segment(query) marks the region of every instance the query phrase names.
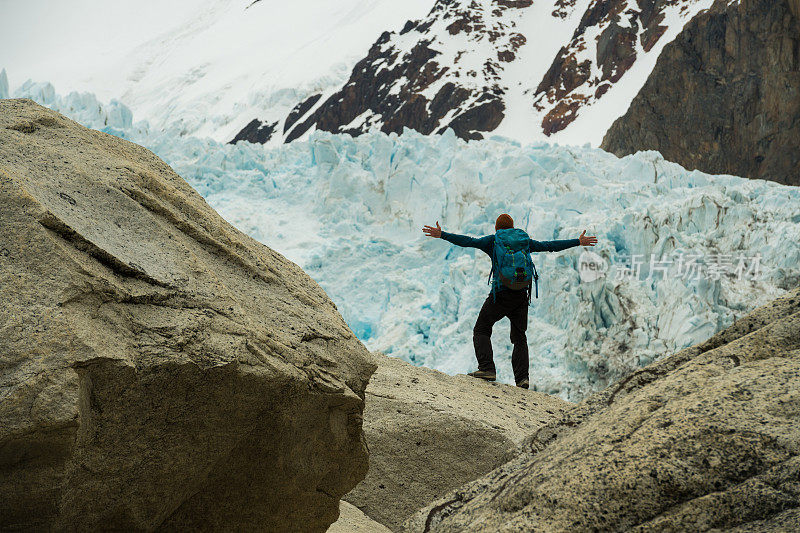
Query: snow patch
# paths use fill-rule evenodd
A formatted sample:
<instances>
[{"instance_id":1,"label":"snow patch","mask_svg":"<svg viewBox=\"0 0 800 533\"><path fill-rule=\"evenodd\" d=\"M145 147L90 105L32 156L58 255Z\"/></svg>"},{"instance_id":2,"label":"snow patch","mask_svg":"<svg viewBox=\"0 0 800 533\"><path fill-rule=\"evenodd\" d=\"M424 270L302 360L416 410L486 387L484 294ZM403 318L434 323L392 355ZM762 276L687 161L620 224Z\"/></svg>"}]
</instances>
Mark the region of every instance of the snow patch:
<instances>
[{"instance_id":1,"label":"snow patch","mask_svg":"<svg viewBox=\"0 0 800 533\"><path fill-rule=\"evenodd\" d=\"M154 0L76 0L68 2L28 0L4 6L0 24L0 50L15 51L0 57L0 64L20 79L49 79L65 91L93 92L105 101L117 97L156 129L170 130L173 135L209 136L220 142L230 141L240 129L255 118L271 123L284 118L295 105L315 93L342 85L356 61L364 56L381 31L400 29L407 20L425 15L435 0L353 0L288 2L275 0L173 0L169 2ZM282 143L282 135L273 135L272 144Z\"/></svg>"}]
</instances>

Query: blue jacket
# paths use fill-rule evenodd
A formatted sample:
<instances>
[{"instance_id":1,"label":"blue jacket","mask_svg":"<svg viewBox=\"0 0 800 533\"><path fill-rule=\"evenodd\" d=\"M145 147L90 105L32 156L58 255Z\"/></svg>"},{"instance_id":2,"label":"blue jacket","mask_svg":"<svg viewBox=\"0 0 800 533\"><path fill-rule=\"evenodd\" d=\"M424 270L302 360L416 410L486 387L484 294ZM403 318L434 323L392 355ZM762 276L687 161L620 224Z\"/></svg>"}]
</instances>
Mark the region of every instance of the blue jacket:
<instances>
[{"instance_id":1,"label":"blue jacket","mask_svg":"<svg viewBox=\"0 0 800 533\"><path fill-rule=\"evenodd\" d=\"M477 248L484 252L492 258L493 273L497 271L495 260L493 256L494 234L478 238L441 231L441 238L457 246ZM580 246L580 238L548 241L537 241L530 238L529 249L530 252L555 252L562 251L575 246ZM497 278L495 274L493 277L493 284L495 291L507 289Z\"/></svg>"}]
</instances>

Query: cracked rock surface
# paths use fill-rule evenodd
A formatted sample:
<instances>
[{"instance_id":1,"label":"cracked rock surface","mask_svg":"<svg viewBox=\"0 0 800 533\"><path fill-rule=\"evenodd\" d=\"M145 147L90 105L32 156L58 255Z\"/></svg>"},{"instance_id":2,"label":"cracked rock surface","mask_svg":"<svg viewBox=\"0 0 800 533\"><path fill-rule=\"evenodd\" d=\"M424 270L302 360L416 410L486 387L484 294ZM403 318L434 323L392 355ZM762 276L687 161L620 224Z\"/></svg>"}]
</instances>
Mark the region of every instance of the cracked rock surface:
<instances>
[{"instance_id":1,"label":"cracked rock surface","mask_svg":"<svg viewBox=\"0 0 800 533\"><path fill-rule=\"evenodd\" d=\"M523 453L501 467L429 504L405 523L408 531L625 531L648 532L691 531L800 531L800 298L800 289L795 289L772 303L756 310L703 343L685 349L637 371L606 390L597 393L527 439Z\"/></svg>"},{"instance_id":2,"label":"cracked rock surface","mask_svg":"<svg viewBox=\"0 0 800 533\"><path fill-rule=\"evenodd\" d=\"M0 457L0 529L69 530L210 530L324 531L338 516L339 499L366 475L367 455L362 429L363 391L375 367L322 289L297 266L229 225L180 177L152 153L127 141L85 128L28 100L1 100L0 105Z\"/></svg>"}]
</instances>

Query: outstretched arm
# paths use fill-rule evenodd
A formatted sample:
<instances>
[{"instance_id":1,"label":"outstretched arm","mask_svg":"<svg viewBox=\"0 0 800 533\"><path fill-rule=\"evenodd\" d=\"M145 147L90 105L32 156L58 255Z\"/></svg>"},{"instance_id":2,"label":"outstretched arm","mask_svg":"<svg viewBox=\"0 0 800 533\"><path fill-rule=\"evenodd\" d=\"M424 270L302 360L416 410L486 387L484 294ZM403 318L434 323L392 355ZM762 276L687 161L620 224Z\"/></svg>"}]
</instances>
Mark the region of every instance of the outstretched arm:
<instances>
[{"instance_id":1,"label":"outstretched arm","mask_svg":"<svg viewBox=\"0 0 800 533\"><path fill-rule=\"evenodd\" d=\"M577 246L594 246L597 242L597 238L592 236L588 237L585 236L585 229L579 237L580 238L572 239L545 241L538 241L531 239L530 244L530 248L531 252L556 252Z\"/></svg>"},{"instance_id":2,"label":"outstretched arm","mask_svg":"<svg viewBox=\"0 0 800 533\"><path fill-rule=\"evenodd\" d=\"M491 253L490 248L491 240L492 236L487 236L478 238L446 232L442 231L437 220L436 226L424 226L423 231L427 236L435 238L441 238L455 245L463 247L470 247L477 248L487 253Z\"/></svg>"}]
</instances>

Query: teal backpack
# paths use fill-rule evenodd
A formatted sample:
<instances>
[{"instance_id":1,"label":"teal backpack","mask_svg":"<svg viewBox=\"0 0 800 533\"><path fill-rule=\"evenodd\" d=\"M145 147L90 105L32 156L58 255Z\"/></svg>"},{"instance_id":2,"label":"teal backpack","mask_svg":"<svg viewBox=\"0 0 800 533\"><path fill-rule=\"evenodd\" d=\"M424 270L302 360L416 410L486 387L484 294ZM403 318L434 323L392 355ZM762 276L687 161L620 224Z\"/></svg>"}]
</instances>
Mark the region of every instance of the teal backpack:
<instances>
[{"instance_id":1,"label":"teal backpack","mask_svg":"<svg viewBox=\"0 0 800 533\"><path fill-rule=\"evenodd\" d=\"M536 298L538 298L538 274L532 261L529 250L529 235L520 228L496 230L493 251L493 267L489 277L490 284L496 265L498 281L508 288L514 290L527 289L529 303L531 299L531 286L534 285L536 290ZM492 284L492 290L493 298L496 292L496 284Z\"/></svg>"}]
</instances>

